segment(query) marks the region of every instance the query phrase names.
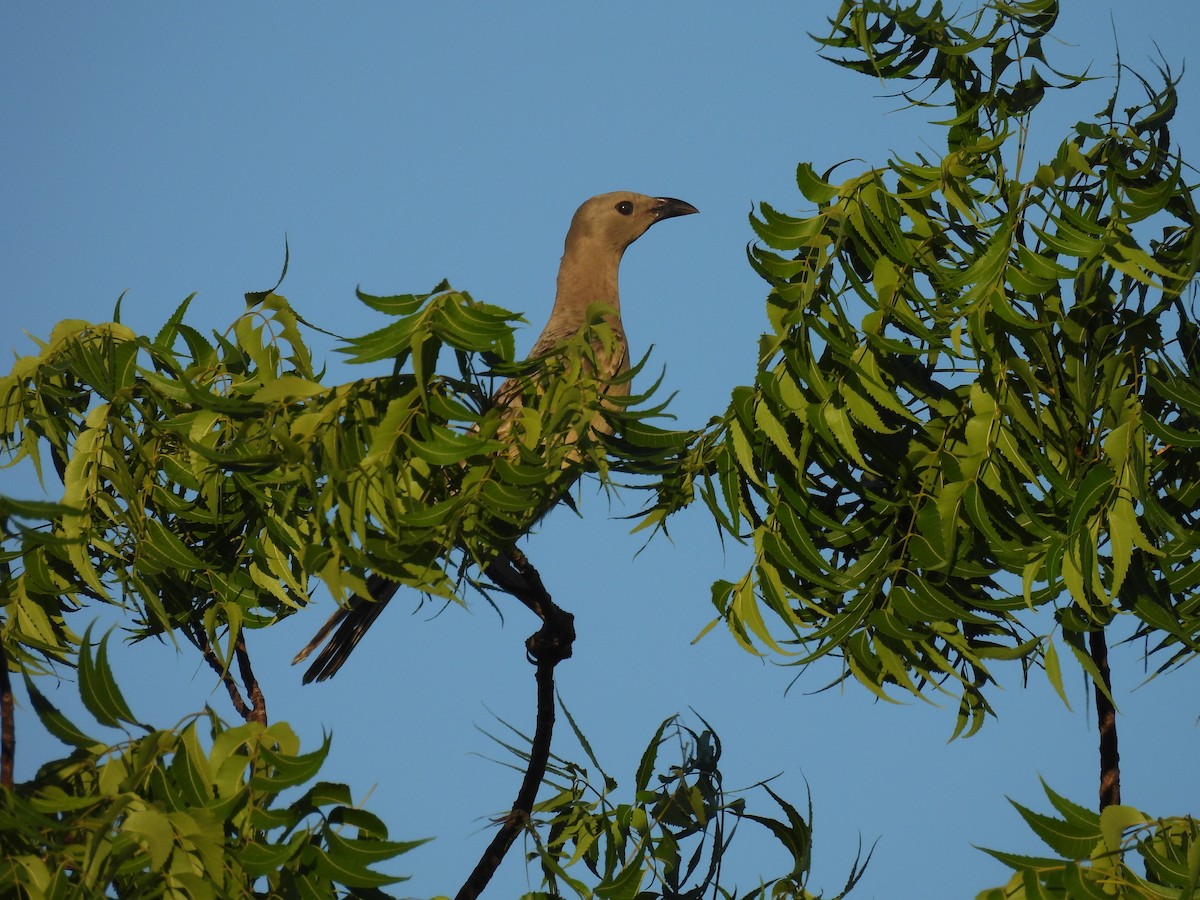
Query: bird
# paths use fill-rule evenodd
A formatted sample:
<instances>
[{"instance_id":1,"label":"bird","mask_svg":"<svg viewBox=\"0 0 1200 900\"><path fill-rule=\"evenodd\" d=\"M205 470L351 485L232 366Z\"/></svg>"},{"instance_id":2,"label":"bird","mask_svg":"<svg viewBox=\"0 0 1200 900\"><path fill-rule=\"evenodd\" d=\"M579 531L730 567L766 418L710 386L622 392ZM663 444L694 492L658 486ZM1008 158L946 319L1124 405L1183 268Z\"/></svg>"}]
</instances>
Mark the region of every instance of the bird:
<instances>
[{"instance_id":1,"label":"bird","mask_svg":"<svg viewBox=\"0 0 1200 900\"><path fill-rule=\"evenodd\" d=\"M545 356L579 333L588 323L589 310L600 304L614 340L595 354L596 375L606 387L606 396L624 396L629 394L629 381L620 377L630 369L628 345L621 317L618 283L619 266L626 249L658 221L699 212L691 203L668 197L654 197L626 190L595 195L578 207L568 228L557 278L555 299L550 316L528 355L532 361ZM324 681L337 673L400 586L376 573L367 577L367 595L356 595L335 612L293 660L293 665L304 661L318 646L325 645L301 678L304 683ZM521 383L510 377L493 395L493 406L514 410L521 402ZM513 593L513 583L500 583L501 568L491 566L488 572L501 589ZM514 571L504 566L505 579L513 577Z\"/></svg>"}]
</instances>

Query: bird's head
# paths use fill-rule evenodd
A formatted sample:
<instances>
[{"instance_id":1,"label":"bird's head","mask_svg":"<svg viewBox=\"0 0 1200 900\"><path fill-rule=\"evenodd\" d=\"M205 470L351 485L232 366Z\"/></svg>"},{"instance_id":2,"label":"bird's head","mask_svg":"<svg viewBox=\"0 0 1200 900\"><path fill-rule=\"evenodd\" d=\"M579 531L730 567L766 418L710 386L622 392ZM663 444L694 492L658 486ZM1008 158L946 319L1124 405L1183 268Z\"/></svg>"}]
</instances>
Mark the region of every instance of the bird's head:
<instances>
[{"instance_id":1,"label":"bird's head","mask_svg":"<svg viewBox=\"0 0 1200 900\"><path fill-rule=\"evenodd\" d=\"M592 197L581 205L574 215L567 238L568 247L575 241L596 242L621 253L657 221L668 218L696 213L697 209L685 201L663 197L653 197L633 192L617 191Z\"/></svg>"}]
</instances>

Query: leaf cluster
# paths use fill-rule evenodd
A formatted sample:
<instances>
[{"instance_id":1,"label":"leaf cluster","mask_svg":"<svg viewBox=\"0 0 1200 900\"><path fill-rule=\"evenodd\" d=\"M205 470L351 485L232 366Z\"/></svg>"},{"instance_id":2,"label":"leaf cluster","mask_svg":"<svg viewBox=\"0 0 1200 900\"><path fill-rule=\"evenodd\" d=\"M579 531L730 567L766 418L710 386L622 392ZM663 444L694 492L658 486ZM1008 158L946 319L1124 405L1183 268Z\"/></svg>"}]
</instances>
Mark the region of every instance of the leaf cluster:
<instances>
[{"instance_id":1,"label":"leaf cluster","mask_svg":"<svg viewBox=\"0 0 1200 900\"><path fill-rule=\"evenodd\" d=\"M233 730L207 714L209 749L202 748L199 718L167 731L138 726L109 673L106 641L91 651L90 628L79 638L70 623L95 603L121 606L132 639L162 636L194 644L229 684L232 665L248 665L242 629L263 627L304 606L319 578L338 596L363 590L368 570L432 596L458 600L463 573L510 547L586 471L611 484L611 471L662 471L686 438L647 422L662 409L629 409L647 395L608 399L591 362L616 340L598 307L581 334L531 364L513 361L513 315L441 284L428 294L358 298L392 320L382 328L340 345L352 364L394 360L395 373L327 387L306 341L307 324L278 293L248 295L248 309L227 330L207 337L186 322L189 297L154 336L140 335L119 322L66 321L0 380L0 444L10 466L30 462L45 485L57 474L63 493L56 502L1 500L0 597L4 664L22 674L36 711L49 731L77 749L68 760L47 764L32 782L5 796L13 826L27 829L7 847L13 889L48 894L105 884L123 894L144 891L152 874L163 868L173 875L153 889L175 895L242 896L259 880L281 894L326 893L333 883L365 892L389 881L371 868L412 845L389 843L378 819L351 807L347 788L318 782L297 802L280 807L276 795L312 781L328 748L302 755L286 726L254 723ZM148 734L111 746L84 734L57 711L36 682L64 667L76 669L83 702L103 726L143 728ZM495 383L506 396L502 408L491 403Z\"/></svg>"},{"instance_id":2,"label":"leaf cluster","mask_svg":"<svg viewBox=\"0 0 1200 900\"><path fill-rule=\"evenodd\" d=\"M179 632L193 640L201 629L227 666L241 627L260 627L303 606L319 577L337 597L363 590L368 570L432 596L457 600L456 577L502 551L527 531L583 472L594 471L608 484L611 452L628 460L625 472L662 470L684 439L648 423L661 409L628 411L645 396L607 400L589 362L613 337L598 309L589 328L532 365L512 361L512 322L518 317L441 285L430 294L359 298L394 321L341 347L355 364L394 358L397 373L326 387L313 366L298 316L283 297L268 292L224 333L207 339L185 322L186 300L154 338L139 336L119 323L61 322L37 355L21 358L0 383L0 442L11 466L30 459L39 469L47 453L64 484L57 504L6 502L5 582L9 653L29 665L38 656L68 660L73 639L62 615L93 601L131 606L136 637ZM489 406L495 376L505 379L505 408ZM452 353L454 370L439 373L438 363Z\"/></svg>"},{"instance_id":3,"label":"leaf cluster","mask_svg":"<svg viewBox=\"0 0 1200 900\"><path fill-rule=\"evenodd\" d=\"M313 780L330 750L328 737L317 751L301 753L298 739L286 724L229 726L210 711L185 719L179 726L161 731L138 723L117 686L107 662L107 637L93 650L86 634L79 653L79 690L86 707L102 726L126 728L126 739L112 745L83 732L56 708L27 674L25 682L33 707L48 732L74 748L70 756L46 762L31 783L0 791L0 830L4 833L0 888L5 896L51 898L106 895L205 898L330 896L338 885L367 897L400 878L378 873L374 868L423 842L392 842L381 819L355 806L346 785L318 781L289 803L280 798Z\"/></svg>"},{"instance_id":4,"label":"leaf cluster","mask_svg":"<svg viewBox=\"0 0 1200 900\"><path fill-rule=\"evenodd\" d=\"M1125 898L1141 900L1163 900L1192 897L1200 884L1200 824L1190 817L1152 818L1130 806L1112 805L1098 813L1068 801L1043 784L1055 815L1040 814L1013 802L1014 807L1033 831L1053 850L1057 857L1032 857L990 850L985 851L1016 871L1007 885L978 893L977 900L1057 900L1061 898ZM1135 851L1141 859L1143 873L1134 870L1125 859Z\"/></svg>"},{"instance_id":5,"label":"leaf cluster","mask_svg":"<svg viewBox=\"0 0 1200 900\"><path fill-rule=\"evenodd\" d=\"M893 159L839 183L802 163L797 186L815 211L793 216L764 203L751 221L760 241L748 251L751 264L770 286L758 378L735 391L724 419L692 450L699 494L727 533L753 546L754 562L740 579L715 583L712 602L743 646L798 664L839 656L843 673L886 700L894 690L923 697L941 692L957 698L956 734L974 734L990 710L986 694L997 659L1042 667L1062 692L1055 632L1094 677L1083 635L1126 614L1179 663L1194 653L1200 633L1200 463L1200 370L1194 348L1197 325L1182 298L1194 283L1200 248L1196 206L1167 128L1176 106L1176 82L1168 73L1119 119L1116 92L1093 122L1081 122L1029 179L1010 167L1025 150L1024 127L1037 99L1001 108L1009 72L1028 71L1058 5L1040 2L984 4L997 21L965 28L942 13L875 2L845 3L828 44L858 51L857 67L885 79L912 79L952 94L955 116L944 158ZM1048 634L1039 623L1038 610L1054 614ZM680 502L670 491L661 508Z\"/></svg>"},{"instance_id":6,"label":"leaf cluster","mask_svg":"<svg viewBox=\"0 0 1200 900\"><path fill-rule=\"evenodd\" d=\"M528 833L534 845L527 859L541 867L544 890L525 895L530 900L567 896L613 900L720 897L728 900L819 899L807 889L812 853L812 810L803 813L764 784L733 793L724 787L720 764L722 749L719 737L707 726L697 731L675 715L660 723L642 755L633 778L632 798L621 800L619 782L605 771L570 712L566 716L596 775L583 766L555 757L546 779L554 794L536 805ZM730 887L727 853L742 823L764 827L792 866L785 874L760 882L746 894ZM761 790L780 808L782 819L751 812L748 801ZM855 859L845 886L832 900L846 896L862 876L870 857ZM518 759L526 759L524 735L519 745L496 741ZM591 876L585 880L575 869L581 865Z\"/></svg>"},{"instance_id":7,"label":"leaf cluster","mask_svg":"<svg viewBox=\"0 0 1200 900\"><path fill-rule=\"evenodd\" d=\"M952 116L937 123L946 127L947 142L951 151L971 148L988 136L1004 131L1010 121L1019 124L1043 101L1047 89L1068 90L1088 80L1086 73L1075 75L1056 71L1047 60L1042 46L1058 19L1059 0L1010 0L980 3L971 12L947 11L940 0L924 10L920 1L907 6L887 0L844 0L837 14L829 19L830 35L813 37L827 52L826 58L848 69L902 85L899 94L917 108L947 109Z\"/></svg>"}]
</instances>

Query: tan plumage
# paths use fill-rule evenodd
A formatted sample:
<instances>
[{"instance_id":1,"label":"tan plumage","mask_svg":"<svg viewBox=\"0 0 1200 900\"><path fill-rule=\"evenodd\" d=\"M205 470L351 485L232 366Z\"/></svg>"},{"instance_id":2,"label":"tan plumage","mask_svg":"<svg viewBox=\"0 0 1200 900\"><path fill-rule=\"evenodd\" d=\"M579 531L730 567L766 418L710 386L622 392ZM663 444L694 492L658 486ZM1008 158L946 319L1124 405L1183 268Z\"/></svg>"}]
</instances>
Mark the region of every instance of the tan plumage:
<instances>
[{"instance_id":1,"label":"tan plumage","mask_svg":"<svg viewBox=\"0 0 1200 900\"><path fill-rule=\"evenodd\" d=\"M606 317L615 339L609 347L597 349L598 376L605 382L629 370L629 351L621 319L618 283L619 266L625 250L658 220L698 212L691 204L670 198L656 198L632 192L614 192L595 196L581 205L573 217L566 239L557 279L556 297L549 319L529 354L532 359L542 356L576 335L585 325L589 308L598 303L612 311ZM369 597L356 596L331 616L310 642L295 656L293 663L301 662L333 632L334 634L302 678L304 682L325 680L335 674L393 595L399 586L375 574L368 578ZM520 383L510 378L494 395L495 406L512 408L520 403ZM611 385L609 393L615 396L629 393L628 382Z\"/></svg>"}]
</instances>

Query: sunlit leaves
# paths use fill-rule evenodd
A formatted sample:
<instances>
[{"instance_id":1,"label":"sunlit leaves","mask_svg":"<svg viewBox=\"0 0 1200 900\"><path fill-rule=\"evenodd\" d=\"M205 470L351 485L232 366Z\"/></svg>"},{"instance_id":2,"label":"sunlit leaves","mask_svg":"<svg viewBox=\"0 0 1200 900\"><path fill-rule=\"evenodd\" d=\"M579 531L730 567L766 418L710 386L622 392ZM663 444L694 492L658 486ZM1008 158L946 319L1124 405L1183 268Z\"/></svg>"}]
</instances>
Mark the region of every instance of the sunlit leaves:
<instances>
[{"instance_id":1,"label":"sunlit leaves","mask_svg":"<svg viewBox=\"0 0 1200 900\"><path fill-rule=\"evenodd\" d=\"M608 402L589 361L614 340L600 309L586 330L532 366L513 364L512 314L440 285L429 294L359 298L393 320L382 328L341 347L358 363L394 358L397 372L328 388L313 367L302 318L277 294L262 291L227 331L207 339L185 323L186 300L152 340L117 324L60 323L36 356L22 358L0 384L5 419L0 441L14 463L50 452L64 484L60 505L10 508L43 516L43 526L15 529L9 558L20 563L4 586L11 596L10 654L70 654L69 634L60 627L61 603L93 600L132 602L139 611L134 632L142 636L182 629L190 641L200 625L219 658L227 661L241 626L257 627L304 604L317 576L338 594L359 589L368 570L431 595L454 599L462 567L487 560L522 534L559 498L562 486L589 469L608 479L610 453L629 457L628 471L666 472L693 436L662 431L648 421L662 410L628 411L624 400ZM509 411L487 408L497 377L511 378ZM617 444L603 440L602 416L630 427Z\"/></svg>"},{"instance_id":2,"label":"sunlit leaves","mask_svg":"<svg viewBox=\"0 0 1200 900\"><path fill-rule=\"evenodd\" d=\"M191 717L177 730L154 730L110 747L84 736L30 683L35 712L52 733L77 747L71 757L45 762L35 781L16 790L0 789L0 817L4 821L5 865L0 868L0 892L14 896L183 896L217 898L274 895L327 895L336 888L374 887L401 880L377 869L421 842L391 842L380 820L353 805L346 786L319 782L298 798L281 803L280 794L311 781L329 753L329 740L312 753L301 753L298 739L288 726L248 724L231 729L212 714ZM80 689L87 707L111 724L132 720L104 662L102 641L87 677L81 670Z\"/></svg>"},{"instance_id":3,"label":"sunlit leaves","mask_svg":"<svg viewBox=\"0 0 1200 900\"><path fill-rule=\"evenodd\" d=\"M531 364L512 361L512 315L442 286L428 295L361 299L393 319L389 325L343 346L357 363L395 357L395 371L334 387L325 386L303 339L307 324L279 294L259 291L230 329L207 338L185 323L186 300L152 340L119 325L66 321L0 382L4 418L0 441L11 465L48 454L63 485L60 503L0 499L4 530L1 582L6 656L24 673L32 706L49 732L77 750L71 760L51 762L20 795L6 795L7 816L29 830L11 845L17 861L1 875L3 891L168 894L205 897L250 896L253 891L292 896L327 896L335 885L366 895L396 879L377 867L413 845L390 842L379 819L352 806L347 788L315 781L329 746L304 754L285 725L227 728L212 717L207 742L193 721L172 732L139 726L108 666L108 638L77 637L66 627L72 613L91 602L120 603L133 613L125 622L135 638L168 633L200 645L210 666L229 667L244 627L261 627L306 603L316 577L338 595L364 591L367 572L443 598L460 599L460 575L513 545L585 471L611 486L613 473L651 474L689 487L700 472L687 453L697 434L656 427L664 407L645 405L656 384L641 393L613 398L595 375L597 355L613 353L615 337L603 308L593 310L582 332ZM82 703L102 726L149 732L109 747L64 717L37 686L43 658L76 667ZM275 802L281 792L313 786L290 806ZM496 384L504 384L505 404L489 403Z\"/></svg>"},{"instance_id":4,"label":"sunlit leaves","mask_svg":"<svg viewBox=\"0 0 1200 900\"><path fill-rule=\"evenodd\" d=\"M1200 874L1200 826L1194 819L1181 817L1154 819L1129 806L1112 805L1097 813L1068 800L1042 784L1055 813L1040 814L1013 802L1014 807L1032 830L1053 852L1055 857L1033 857L991 850L985 851L1016 872L1006 886L978 893L978 900L1011 900L1015 898L1040 898L1117 897L1156 900L1167 897L1186 897L1194 893ZM1145 875L1131 867L1129 857L1138 854L1145 869Z\"/></svg>"},{"instance_id":5,"label":"sunlit leaves","mask_svg":"<svg viewBox=\"0 0 1200 900\"><path fill-rule=\"evenodd\" d=\"M365 363L394 358L399 367L411 358L413 371L421 384L432 374L442 344L458 350L481 353L487 363L511 361L513 356L512 323L518 316L500 308L475 301L467 294L452 291L445 281L428 294L375 297L359 291L358 298L367 305L393 317L396 321L363 337L350 339L343 350L352 362Z\"/></svg>"},{"instance_id":6,"label":"sunlit leaves","mask_svg":"<svg viewBox=\"0 0 1200 900\"><path fill-rule=\"evenodd\" d=\"M1082 634L1130 611L1183 657L1200 636L1197 541L1196 358L1171 349L1177 329L1181 348L1196 328L1178 296L1193 282L1200 246L1195 205L1165 127L1177 102L1170 72L1119 122L1109 116L1073 127L1052 159L1032 167L1029 181L1009 167L1022 156L1026 120L1049 84L1040 41L1058 13L1054 2L984 4L973 18L870 0L844 4L824 45L845 53L840 62L883 78L919 83L928 93L908 99L951 107L944 158L894 159L838 182L809 163L797 168L798 189L816 209L801 215L763 203L751 221L760 242L749 251L753 267L771 285L757 381L734 391L715 452L703 444L712 482L701 494L730 535L750 541L755 557L745 576L713 590L718 609L739 643L801 664L825 655L841 657L845 672L879 697L947 692L959 697L956 735L980 728L994 661L1038 655L1061 693L1061 674L1051 628L1090 674ZM1051 608L1057 618L1031 633L1027 610ZM1055 74L1055 87L1075 90L1083 79Z\"/></svg>"}]
</instances>

